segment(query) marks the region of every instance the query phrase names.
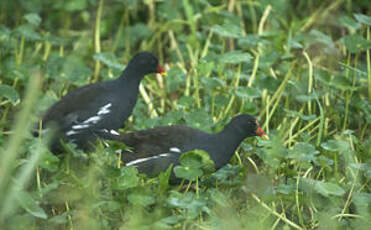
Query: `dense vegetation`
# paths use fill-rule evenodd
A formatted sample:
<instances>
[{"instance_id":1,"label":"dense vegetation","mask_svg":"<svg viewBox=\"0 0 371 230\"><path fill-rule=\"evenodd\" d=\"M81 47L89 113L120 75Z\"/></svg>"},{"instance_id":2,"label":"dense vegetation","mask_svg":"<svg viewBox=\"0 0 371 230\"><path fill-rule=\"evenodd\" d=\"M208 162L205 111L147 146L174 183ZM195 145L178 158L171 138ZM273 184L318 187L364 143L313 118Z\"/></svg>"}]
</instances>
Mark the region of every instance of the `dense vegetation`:
<instances>
[{"instance_id":1,"label":"dense vegetation","mask_svg":"<svg viewBox=\"0 0 371 230\"><path fill-rule=\"evenodd\" d=\"M4 0L0 4L0 223L2 229L126 229L371 229L371 139L370 135L371 109L371 71L370 48L371 6L368 0L223 0L158 0L68 0L64 1L22 0ZM216 132L235 114L246 113L259 117L262 127L270 135L270 140L255 138L246 139L228 165L216 172L202 171L199 164L184 166L186 178L194 179L193 184L185 180L181 186L168 185L169 170L156 178L148 179L131 167L120 167L115 144L108 148L98 146L96 152L87 154L67 144L65 154L56 157L46 149L48 137L34 138L30 131L43 111L72 89L93 82L116 78L132 55L143 50L153 51L166 66L168 77L148 76L142 83L141 96L131 117L121 132L144 129L167 124L185 124L205 131Z\"/></svg>"}]
</instances>

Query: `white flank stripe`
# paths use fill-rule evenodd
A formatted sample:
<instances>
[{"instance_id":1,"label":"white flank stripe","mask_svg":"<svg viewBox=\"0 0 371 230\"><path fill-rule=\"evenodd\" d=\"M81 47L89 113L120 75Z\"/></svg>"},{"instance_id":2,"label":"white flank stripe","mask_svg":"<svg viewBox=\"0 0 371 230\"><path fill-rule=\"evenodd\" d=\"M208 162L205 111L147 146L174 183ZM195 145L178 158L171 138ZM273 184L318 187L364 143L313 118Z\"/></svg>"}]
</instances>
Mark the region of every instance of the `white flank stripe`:
<instances>
[{"instance_id":1,"label":"white flank stripe","mask_svg":"<svg viewBox=\"0 0 371 230\"><path fill-rule=\"evenodd\" d=\"M87 124L84 125L84 124L80 125L74 125L73 124L72 129L84 129L89 127L89 125Z\"/></svg>"},{"instance_id":2,"label":"white flank stripe","mask_svg":"<svg viewBox=\"0 0 371 230\"><path fill-rule=\"evenodd\" d=\"M181 153L181 150L179 148L175 147L172 147L169 149L172 153L173 152Z\"/></svg>"},{"instance_id":3,"label":"white flank stripe","mask_svg":"<svg viewBox=\"0 0 371 230\"><path fill-rule=\"evenodd\" d=\"M110 113L110 112L109 108L113 105L110 103L107 104L100 108L97 114L97 115L90 117L79 124L75 125L72 126L72 129L77 130L82 129L86 129L90 127L92 123L93 124L97 124L102 118L102 115ZM78 132L73 131L69 131L65 133L68 136L78 133ZM107 128L103 131L108 132ZM111 129L111 134L114 134Z\"/></svg>"},{"instance_id":4,"label":"white flank stripe","mask_svg":"<svg viewBox=\"0 0 371 230\"><path fill-rule=\"evenodd\" d=\"M107 129L102 129L104 130L100 130L106 133L109 133L113 135L119 135L119 133L117 131L113 130L108 131Z\"/></svg>"},{"instance_id":5,"label":"white flank stripe","mask_svg":"<svg viewBox=\"0 0 371 230\"><path fill-rule=\"evenodd\" d=\"M118 132L114 130L110 130L110 133L114 135L119 135L119 133Z\"/></svg>"},{"instance_id":6,"label":"white flank stripe","mask_svg":"<svg viewBox=\"0 0 371 230\"><path fill-rule=\"evenodd\" d=\"M86 124L91 123L95 124L102 118L99 116L95 116L91 117L81 123Z\"/></svg>"},{"instance_id":7,"label":"white flank stripe","mask_svg":"<svg viewBox=\"0 0 371 230\"><path fill-rule=\"evenodd\" d=\"M128 162L126 165L127 166L134 165L143 162L148 161L153 159L157 159L157 158L170 156L170 154L169 153L166 153L162 154L158 154L160 155L145 158L141 158L133 161Z\"/></svg>"},{"instance_id":8,"label":"white flank stripe","mask_svg":"<svg viewBox=\"0 0 371 230\"><path fill-rule=\"evenodd\" d=\"M65 135L69 136L73 135L78 133L78 132L71 130L65 133L67 134Z\"/></svg>"},{"instance_id":9,"label":"white flank stripe","mask_svg":"<svg viewBox=\"0 0 371 230\"><path fill-rule=\"evenodd\" d=\"M109 104L102 106L104 107L101 107L97 114L100 115L106 114L111 112L110 111L109 109L112 105L111 103L107 103Z\"/></svg>"}]
</instances>

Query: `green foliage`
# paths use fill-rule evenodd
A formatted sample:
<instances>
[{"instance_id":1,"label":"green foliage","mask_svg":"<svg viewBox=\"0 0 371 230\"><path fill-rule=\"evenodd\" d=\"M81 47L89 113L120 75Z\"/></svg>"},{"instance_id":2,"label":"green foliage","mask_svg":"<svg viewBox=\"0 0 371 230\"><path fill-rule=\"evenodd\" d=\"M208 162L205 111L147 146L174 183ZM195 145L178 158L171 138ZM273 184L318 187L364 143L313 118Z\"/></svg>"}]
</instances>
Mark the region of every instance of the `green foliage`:
<instances>
[{"instance_id":1,"label":"green foliage","mask_svg":"<svg viewBox=\"0 0 371 230\"><path fill-rule=\"evenodd\" d=\"M197 149L189 152L186 152L181 155L179 160L180 164L180 165L175 167L174 170L175 175L179 178L180 178L192 181L205 174L214 171L214 167L215 165L214 163L206 152L202 150Z\"/></svg>"},{"instance_id":2,"label":"green foliage","mask_svg":"<svg viewBox=\"0 0 371 230\"><path fill-rule=\"evenodd\" d=\"M369 229L371 216L371 139L370 134L371 112L371 78L370 43L371 10L369 1L306 1L270 0L254 1L174 0L152 1L119 0L113 1L79 0L57 1L27 0L23 1L1 1L0 6L0 174L0 225L5 229L289 229ZM77 149L73 143L64 143L65 154L54 156L46 147L50 133L37 137L31 136L31 129L35 128L40 113L71 90L97 80L104 81L116 78L134 54L142 50L153 51L167 67L168 76L164 78L148 77L143 81L144 90L150 101L139 98L132 117L120 132L144 129L160 125L183 124L209 132L217 132L236 114L249 113L257 117L271 139L250 138L244 141L230 163L213 173L214 165L207 153L197 150L183 154L178 165L173 166L155 178L148 178L133 167L122 167L115 151L127 146L110 144L107 149L100 143L95 152L87 153ZM181 179L190 180L189 184L172 185L168 183L173 171Z\"/></svg>"},{"instance_id":3,"label":"green foliage","mask_svg":"<svg viewBox=\"0 0 371 230\"><path fill-rule=\"evenodd\" d=\"M7 99L14 105L17 105L15 104L19 103L19 95L17 91L11 86L3 84L0 84L0 95L1 97L5 97Z\"/></svg>"},{"instance_id":4,"label":"green foliage","mask_svg":"<svg viewBox=\"0 0 371 230\"><path fill-rule=\"evenodd\" d=\"M48 216L47 215L44 210L40 207L32 197L31 195L26 192L22 191L20 191L17 195L17 201L22 208L27 212L34 217L43 219L47 219Z\"/></svg>"}]
</instances>

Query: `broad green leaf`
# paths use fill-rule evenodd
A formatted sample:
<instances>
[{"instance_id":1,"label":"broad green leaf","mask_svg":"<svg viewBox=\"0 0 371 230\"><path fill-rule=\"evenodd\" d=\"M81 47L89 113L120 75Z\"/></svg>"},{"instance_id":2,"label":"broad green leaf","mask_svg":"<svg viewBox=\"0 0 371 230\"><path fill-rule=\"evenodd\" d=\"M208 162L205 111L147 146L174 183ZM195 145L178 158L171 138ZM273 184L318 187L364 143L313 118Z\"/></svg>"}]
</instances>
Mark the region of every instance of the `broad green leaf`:
<instances>
[{"instance_id":1,"label":"broad green leaf","mask_svg":"<svg viewBox=\"0 0 371 230\"><path fill-rule=\"evenodd\" d=\"M355 206L358 213L366 213L370 214L371 195L371 193L361 192L356 192L352 197L352 202Z\"/></svg>"},{"instance_id":2,"label":"broad green leaf","mask_svg":"<svg viewBox=\"0 0 371 230\"><path fill-rule=\"evenodd\" d=\"M105 201L101 202L101 205L108 210L114 212L116 212L120 210L121 204L120 202L113 200L107 200L109 201Z\"/></svg>"},{"instance_id":3,"label":"broad green leaf","mask_svg":"<svg viewBox=\"0 0 371 230\"><path fill-rule=\"evenodd\" d=\"M214 62L208 62L204 60L200 60L200 61L197 66L198 75L201 76L209 75L213 70L214 68Z\"/></svg>"},{"instance_id":4,"label":"broad green leaf","mask_svg":"<svg viewBox=\"0 0 371 230\"><path fill-rule=\"evenodd\" d=\"M184 114L180 111L170 111L161 118L159 122L162 125L170 125L175 124L182 119Z\"/></svg>"},{"instance_id":5,"label":"broad green leaf","mask_svg":"<svg viewBox=\"0 0 371 230\"><path fill-rule=\"evenodd\" d=\"M325 34L320 31L313 29L315 30L311 30L309 34L313 37L315 41L323 44L331 48L335 48L335 47L334 43L332 39L329 35Z\"/></svg>"},{"instance_id":6,"label":"broad green leaf","mask_svg":"<svg viewBox=\"0 0 371 230\"><path fill-rule=\"evenodd\" d=\"M321 142L321 147L325 149L325 150L332 151L338 151L339 149L337 143L337 141L333 140L329 140L329 141L322 143Z\"/></svg>"},{"instance_id":7,"label":"broad green leaf","mask_svg":"<svg viewBox=\"0 0 371 230\"><path fill-rule=\"evenodd\" d=\"M63 8L68 11L71 12L82 10L86 8L87 6L87 0L69 0L65 2L64 1L64 6Z\"/></svg>"},{"instance_id":8,"label":"broad green leaf","mask_svg":"<svg viewBox=\"0 0 371 230\"><path fill-rule=\"evenodd\" d=\"M6 98L14 105L18 104L20 101L19 95L17 91L11 86L3 84L0 84L0 97L4 97Z\"/></svg>"},{"instance_id":9,"label":"broad green leaf","mask_svg":"<svg viewBox=\"0 0 371 230\"><path fill-rule=\"evenodd\" d=\"M87 67L82 58L82 57L75 55L71 55L69 56L68 56L63 64L63 71L61 74L62 77L72 84L77 86L81 86L85 85L89 82L89 78L91 77L93 73L91 69Z\"/></svg>"},{"instance_id":10,"label":"broad green leaf","mask_svg":"<svg viewBox=\"0 0 371 230\"><path fill-rule=\"evenodd\" d=\"M358 22L359 22L366 25L371 26L371 17L363 14L354 14L354 16Z\"/></svg>"},{"instance_id":11,"label":"broad green leaf","mask_svg":"<svg viewBox=\"0 0 371 230\"><path fill-rule=\"evenodd\" d=\"M11 31L12 32L8 27L5 27L4 25L0 27L0 42L3 42L9 39L11 35Z\"/></svg>"},{"instance_id":12,"label":"broad green leaf","mask_svg":"<svg viewBox=\"0 0 371 230\"><path fill-rule=\"evenodd\" d=\"M93 58L102 62L110 68L113 68L118 70L122 70L126 67L124 65L120 64L117 58L114 54L108 53L98 53L100 54L95 54L94 53Z\"/></svg>"},{"instance_id":13,"label":"broad green leaf","mask_svg":"<svg viewBox=\"0 0 371 230\"><path fill-rule=\"evenodd\" d=\"M207 78L201 78L201 83L208 89L212 89L210 90L217 89L218 87L222 87L225 86L225 82L219 78L209 77Z\"/></svg>"},{"instance_id":14,"label":"broad green leaf","mask_svg":"<svg viewBox=\"0 0 371 230\"><path fill-rule=\"evenodd\" d=\"M218 183L222 182L228 182L230 181L230 177L237 175L242 169L242 167L238 165L233 165L227 164L227 165L218 170L211 175L212 178L218 181Z\"/></svg>"},{"instance_id":15,"label":"broad green leaf","mask_svg":"<svg viewBox=\"0 0 371 230\"><path fill-rule=\"evenodd\" d=\"M344 141L338 140L329 140L329 141L321 143L321 147L326 150L329 151L343 151L347 149L349 144Z\"/></svg>"},{"instance_id":16,"label":"broad green leaf","mask_svg":"<svg viewBox=\"0 0 371 230\"><path fill-rule=\"evenodd\" d=\"M68 216L72 214L68 211L63 213L62 214L53 216L52 218L48 219L48 222L58 224L63 224L67 223L68 219Z\"/></svg>"},{"instance_id":17,"label":"broad green leaf","mask_svg":"<svg viewBox=\"0 0 371 230\"><path fill-rule=\"evenodd\" d=\"M176 177L184 179L191 181L195 180L198 177L202 176L203 174L202 170L200 168L196 167L178 166L177 165L174 169L174 174L175 172Z\"/></svg>"},{"instance_id":18,"label":"broad green leaf","mask_svg":"<svg viewBox=\"0 0 371 230\"><path fill-rule=\"evenodd\" d=\"M296 191L296 186L292 184L279 184L277 188L276 189L277 192L283 194L287 195L292 194Z\"/></svg>"},{"instance_id":19,"label":"broad green leaf","mask_svg":"<svg viewBox=\"0 0 371 230\"><path fill-rule=\"evenodd\" d=\"M366 41L361 35L357 34L351 34L353 35L348 35L344 37L343 38L344 45L345 45L348 50L352 53L356 53L357 52L366 45L367 42Z\"/></svg>"},{"instance_id":20,"label":"broad green leaf","mask_svg":"<svg viewBox=\"0 0 371 230\"><path fill-rule=\"evenodd\" d=\"M16 197L17 201L21 207L25 210L30 214L35 217L43 219L47 219L48 216L47 215L45 212L36 202L31 196L30 194L24 191L20 191L15 197Z\"/></svg>"},{"instance_id":21,"label":"broad green leaf","mask_svg":"<svg viewBox=\"0 0 371 230\"><path fill-rule=\"evenodd\" d=\"M223 25L216 25L212 27L212 28L214 32L215 33L223 37L238 38L240 38L242 35L241 29L238 25L230 24L225 24Z\"/></svg>"},{"instance_id":22,"label":"broad green leaf","mask_svg":"<svg viewBox=\"0 0 371 230\"><path fill-rule=\"evenodd\" d=\"M152 34L151 30L149 30L148 26L145 24L141 23L137 23L133 26L131 26L128 32L130 33L130 42L133 43L137 42L150 37Z\"/></svg>"},{"instance_id":23,"label":"broad green leaf","mask_svg":"<svg viewBox=\"0 0 371 230\"><path fill-rule=\"evenodd\" d=\"M61 37L51 34L46 34L45 36L45 40L51 43L52 45L63 46L68 44L68 41L65 39Z\"/></svg>"},{"instance_id":24,"label":"broad green leaf","mask_svg":"<svg viewBox=\"0 0 371 230\"><path fill-rule=\"evenodd\" d=\"M288 150L285 146L284 148L282 141L279 136L275 135L270 135L270 140L267 141L262 139L258 139L259 146L262 146L262 148L257 148L256 153L264 162L270 166L275 169L279 167L281 160L282 160L286 157L287 157Z\"/></svg>"},{"instance_id":25,"label":"broad green leaf","mask_svg":"<svg viewBox=\"0 0 371 230\"><path fill-rule=\"evenodd\" d=\"M251 54L245 52L237 51L232 51L225 53L221 55L219 60L223 63L238 64L238 63L249 62L252 58Z\"/></svg>"},{"instance_id":26,"label":"broad green leaf","mask_svg":"<svg viewBox=\"0 0 371 230\"><path fill-rule=\"evenodd\" d=\"M197 150L193 151L192 151L184 153L181 155L179 160L182 166L189 167L201 168L202 166L202 156L198 154Z\"/></svg>"},{"instance_id":27,"label":"broad green leaf","mask_svg":"<svg viewBox=\"0 0 371 230\"><path fill-rule=\"evenodd\" d=\"M235 94L239 97L243 99L252 99L259 98L261 97L261 93L257 88L247 87L238 87L236 91L235 90Z\"/></svg>"},{"instance_id":28,"label":"broad green leaf","mask_svg":"<svg viewBox=\"0 0 371 230\"><path fill-rule=\"evenodd\" d=\"M155 228L153 229L163 229L164 225L165 225L169 228L167 229L175 229L169 225L174 225L180 223L183 219L183 218L179 216L173 215L174 216L169 216L162 219L156 222ZM158 223L162 225L158 227L157 225Z\"/></svg>"},{"instance_id":29,"label":"broad green leaf","mask_svg":"<svg viewBox=\"0 0 371 230\"><path fill-rule=\"evenodd\" d=\"M213 122L208 112L203 109L199 109L185 114L184 118L186 122L186 124L192 127L203 130L204 131L210 131L213 124Z\"/></svg>"},{"instance_id":30,"label":"broad green leaf","mask_svg":"<svg viewBox=\"0 0 371 230\"><path fill-rule=\"evenodd\" d=\"M28 22L29 23L35 26L39 26L41 22L41 19L39 15L34 13L29 13L31 14L26 14L24 17Z\"/></svg>"},{"instance_id":31,"label":"broad green leaf","mask_svg":"<svg viewBox=\"0 0 371 230\"><path fill-rule=\"evenodd\" d=\"M341 24L355 31L359 29L360 27L361 29L361 24L357 22L352 18L348 16L344 15L346 16L341 17L340 20L340 24Z\"/></svg>"},{"instance_id":32,"label":"broad green leaf","mask_svg":"<svg viewBox=\"0 0 371 230\"><path fill-rule=\"evenodd\" d=\"M252 48L256 48L259 42L263 42L265 43L266 41L262 39L262 38L255 34L249 34L243 37L238 40L238 45L245 49Z\"/></svg>"},{"instance_id":33,"label":"broad green leaf","mask_svg":"<svg viewBox=\"0 0 371 230\"><path fill-rule=\"evenodd\" d=\"M308 121L313 120L317 117L316 116L315 114L309 115L305 115L299 112L286 109L283 110L285 111L287 116L296 118L297 117L298 117L303 120Z\"/></svg>"},{"instance_id":34,"label":"broad green leaf","mask_svg":"<svg viewBox=\"0 0 371 230\"><path fill-rule=\"evenodd\" d=\"M371 179L371 163L351 163L350 166L355 169L362 171L366 178Z\"/></svg>"},{"instance_id":35,"label":"broad green leaf","mask_svg":"<svg viewBox=\"0 0 371 230\"><path fill-rule=\"evenodd\" d=\"M77 149L77 144L75 143L69 142L65 142L63 143L62 144L63 148L66 152L70 153L75 157L77 157L86 158L87 154L82 150L78 148Z\"/></svg>"},{"instance_id":36,"label":"broad green leaf","mask_svg":"<svg viewBox=\"0 0 371 230\"><path fill-rule=\"evenodd\" d=\"M204 210L207 203L204 199L196 197L196 193L189 192L185 193L185 194L177 192L173 190L174 191L170 191L169 197L167 200L168 205L171 207L187 210L187 214L186 218L192 219L196 217Z\"/></svg>"},{"instance_id":37,"label":"broad green leaf","mask_svg":"<svg viewBox=\"0 0 371 230\"><path fill-rule=\"evenodd\" d=\"M160 4L156 5L156 11L161 12L158 15L159 18L164 19L167 21L179 20L179 11L182 10L183 6L182 1L164 1ZM142 4L143 3L136 0L118 0L120 3L121 1L125 8L126 7L132 10L137 7L138 4Z\"/></svg>"},{"instance_id":38,"label":"broad green leaf","mask_svg":"<svg viewBox=\"0 0 371 230\"><path fill-rule=\"evenodd\" d=\"M334 162L333 160L326 157L322 155L318 155L314 161L314 164L318 166L320 166L326 168L330 171L334 170L333 169Z\"/></svg>"},{"instance_id":39,"label":"broad green leaf","mask_svg":"<svg viewBox=\"0 0 371 230\"><path fill-rule=\"evenodd\" d=\"M289 46L294 49L303 49L303 45L299 42L294 40L292 40L289 42Z\"/></svg>"},{"instance_id":40,"label":"broad green leaf","mask_svg":"<svg viewBox=\"0 0 371 230\"><path fill-rule=\"evenodd\" d=\"M179 160L181 165L190 167L194 167L201 168L204 170L210 171L214 171L214 163L210 158L209 154L208 153L204 151L199 149L196 149L191 151L183 153L181 156Z\"/></svg>"},{"instance_id":41,"label":"broad green leaf","mask_svg":"<svg viewBox=\"0 0 371 230\"><path fill-rule=\"evenodd\" d=\"M361 88L357 87L353 87L350 80L346 77L342 75L339 75L335 77L330 81L330 86L334 87L338 89L345 90L355 91Z\"/></svg>"},{"instance_id":42,"label":"broad green leaf","mask_svg":"<svg viewBox=\"0 0 371 230\"><path fill-rule=\"evenodd\" d=\"M16 34L21 37L25 37L28 40L34 41L41 40L41 38L40 34L36 32L31 24L25 24L20 26L15 29Z\"/></svg>"},{"instance_id":43,"label":"broad green leaf","mask_svg":"<svg viewBox=\"0 0 371 230\"><path fill-rule=\"evenodd\" d=\"M54 172L58 170L58 168L59 158L49 151L49 150L46 144L39 138L36 138L32 139L28 149L31 153L35 154L35 151L44 151L44 155L43 153L39 162L40 167L45 169L51 172ZM48 135L48 131L52 131L51 130L47 130L45 134L44 132L43 135Z\"/></svg>"},{"instance_id":44,"label":"broad green leaf","mask_svg":"<svg viewBox=\"0 0 371 230\"><path fill-rule=\"evenodd\" d=\"M259 195L260 196L269 196L273 195L273 187L272 183L268 177L261 174L250 174L247 178L245 186L242 188L246 191L255 193Z\"/></svg>"},{"instance_id":45,"label":"broad green leaf","mask_svg":"<svg viewBox=\"0 0 371 230\"><path fill-rule=\"evenodd\" d=\"M254 151L253 150L254 148L253 147L250 143L244 142L243 141L240 145L241 149L245 151L246 152Z\"/></svg>"},{"instance_id":46,"label":"broad green leaf","mask_svg":"<svg viewBox=\"0 0 371 230\"><path fill-rule=\"evenodd\" d=\"M289 153L288 157L291 158L295 159L299 161L305 162L309 162L315 159L315 156L320 153L318 152L312 144L303 142L297 142L295 146L292 150L289 151Z\"/></svg>"},{"instance_id":47,"label":"broad green leaf","mask_svg":"<svg viewBox=\"0 0 371 230\"><path fill-rule=\"evenodd\" d=\"M41 168L43 168L51 172L56 172L58 169L59 164L58 164L60 160L59 159L59 158L50 152L48 151L47 153L43 154L41 158L39 163Z\"/></svg>"},{"instance_id":48,"label":"broad green leaf","mask_svg":"<svg viewBox=\"0 0 371 230\"><path fill-rule=\"evenodd\" d=\"M166 81L166 87L168 92L170 93L175 91L182 87L182 85L184 85L186 81L186 76L182 71L181 69L177 67L174 67L167 71Z\"/></svg>"},{"instance_id":49,"label":"broad green leaf","mask_svg":"<svg viewBox=\"0 0 371 230\"><path fill-rule=\"evenodd\" d=\"M295 96L295 99L300 102L303 103L310 101L312 101L318 97L314 94L310 94L312 95L299 95Z\"/></svg>"},{"instance_id":50,"label":"broad green leaf","mask_svg":"<svg viewBox=\"0 0 371 230\"><path fill-rule=\"evenodd\" d=\"M190 151L182 154L179 160L180 164L174 168L174 172L177 177L189 180L195 180L197 176L198 177L204 174L203 171L208 173L209 172L214 171L214 162L210 159L209 155L205 151L196 149L197 150Z\"/></svg>"},{"instance_id":51,"label":"broad green leaf","mask_svg":"<svg viewBox=\"0 0 371 230\"><path fill-rule=\"evenodd\" d=\"M315 184L315 191L319 193L324 196L328 197L332 195L336 196L340 196L344 195L345 191L343 188L336 184L327 182L317 181Z\"/></svg>"},{"instance_id":52,"label":"broad green leaf","mask_svg":"<svg viewBox=\"0 0 371 230\"><path fill-rule=\"evenodd\" d=\"M315 180L308 178L301 178L300 183L300 188L306 192L311 192L313 191L318 193L326 197L333 196L340 196L344 195L345 191L342 187L336 184L328 182L326 182Z\"/></svg>"},{"instance_id":53,"label":"broad green leaf","mask_svg":"<svg viewBox=\"0 0 371 230\"><path fill-rule=\"evenodd\" d=\"M118 179L114 185L114 188L118 190L125 190L129 188L133 188L137 186L139 183L138 171L135 167L131 166L127 167L122 167L120 170L120 175Z\"/></svg>"},{"instance_id":54,"label":"broad green leaf","mask_svg":"<svg viewBox=\"0 0 371 230\"><path fill-rule=\"evenodd\" d=\"M158 175L159 187L159 191L161 191L161 193L165 193L169 186L169 180L171 176L171 174L173 170L173 164L171 164L166 171L162 172Z\"/></svg>"},{"instance_id":55,"label":"broad green leaf","mask_svg":"<svg viewBox=\"0 0 371 230\"><path fill-rule=\"evenodd\" d=\"M216 188L209 188L208 191L208 193L210 197L210 201L221 206L225 206L228 205L229 199L228 195L224 193L220 190Z\"/></svg>"},{"instance_id":56,"label":"broad green leaf","mask_svg":"<svg viewBox=\"0 0 371 230\"><path fill-rule=\"evenodd\" d=\"M137 205L145 207L146 206L154 204L156 200L155 199L153 196L146 194L142 194L134 192L133 192L129 194L128 197L129 202L133 204L133 205Z\"/></svg>"},{"instance_id":57,"label":"broad green leaf","mask_svg":"<svg viewBox=\"0 0 371 230\"><path fill-rule=\"evenodd\" d=\"M127 7L132 10L133 10L138 7L138 5L142 4L136 0L117 0L115 1L123 5L121 6L123 7ZM144 2L147 4L149 4L149 2ZM172 4L171 5L172 7Z\"/></svg>"},{"instance_id":58,"label":"broad green leaf","mask_svg":"<svg viewBox=\"0 0 371 230\"><path fill-rule=\"evenodd\" d=\"M282 52L278 51L272 51L261 56L259 60L259 69L268 69L278 62L282 62L286 59L289 59L293 57L288 56L284 56L284 54ZM287 60L286 62L288 62Z\"/></svg>"}]
</instances>

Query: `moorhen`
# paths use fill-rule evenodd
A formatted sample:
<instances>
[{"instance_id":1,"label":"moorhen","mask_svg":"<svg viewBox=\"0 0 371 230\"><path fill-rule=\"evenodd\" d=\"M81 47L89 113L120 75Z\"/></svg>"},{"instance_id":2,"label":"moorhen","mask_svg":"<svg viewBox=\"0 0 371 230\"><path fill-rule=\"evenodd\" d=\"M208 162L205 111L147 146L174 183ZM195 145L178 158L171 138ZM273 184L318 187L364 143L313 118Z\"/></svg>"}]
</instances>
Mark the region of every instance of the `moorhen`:
<instances>
[{"instance_id":1,"label":"moorhen","mask_svg":"<svg viewBox=\"0 0 371 230\"><path fill-rule=\"evenodd\" d=\"M150 177L156 176L159 172L164 171L172 164L175 166L179 164L179 158L182 153L196 149L200 149L209 153L210 157L215 163L215 169L217 170L227 164L230 160L236 149L245 138L255 136L268 137L260 127L258 122L253 116L246 114L242 114L234 117L224 128L221 132L214 134L207 133L193 128L181 125L155 127L151 129L119 135L112 135L111 140L123 142L127 146L131 148L132 152L125 150L121 153L123 166L133 166L137 168L139 172L147 174ZM174 180L174 175L171 176Z\"/></svg>"},{"instance_id":2,"label":"moorhen","mask_svg":"<svg viewBox=\"0 0 371 230\"><path fill-rule=\"evenodd\" d=\"M113 134L117 134L117 131L124 123L131 114L136 103L139 89L139 85L144 76L151 73L158 73L165 75L164 69L158 63L158 59L152 54L148 52L140 52L131 59L119 78L111 81L90 84L74 90L70 92L48 109L42 119L43 128L55 127L55 137L52 141L51 148L53 152L61 151L60 138L64 141L70 141L76 144L78 148L85 150L92 150L92 145L100 135L106 133Z\"/></svg>"}]
</instances>

